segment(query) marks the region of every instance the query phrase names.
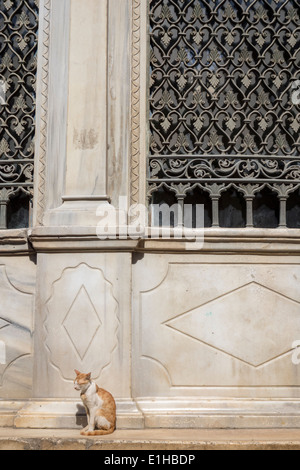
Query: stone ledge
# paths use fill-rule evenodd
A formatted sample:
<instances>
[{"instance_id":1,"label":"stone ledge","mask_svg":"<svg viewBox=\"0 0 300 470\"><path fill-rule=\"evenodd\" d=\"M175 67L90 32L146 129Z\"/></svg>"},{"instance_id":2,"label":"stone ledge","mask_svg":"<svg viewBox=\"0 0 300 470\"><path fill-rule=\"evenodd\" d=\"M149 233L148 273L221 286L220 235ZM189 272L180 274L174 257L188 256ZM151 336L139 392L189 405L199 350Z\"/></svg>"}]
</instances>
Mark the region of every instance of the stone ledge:
<instances>
[{"instance_id":1,"label":"stone ledge","mask_svg":"<svg viewBox=\"0 0 300 470\"><path fill-rule=\"evenodd\" d=\"M228 429L232 430L237 429L243 430L248 429L279 429L284 430L297 429L300 437L300 399L294 399L225 399L189 397L191 398L147 399L137 399L133 401L129 399L117 399L117 430L144 431L155 429L168 430L194 429L203 430ZM86 414L81 402L74 400L48 400L39 401L32 400L24 401L0 401L0 428L13 428L17 430L36 429L41 430L68 429L72 432L80 431L86 424Z\"/></svg>"},{"instance_id":2,"label":"stone ledge","mask_svg":"<svg viewBox=\"0 0 300 470\"><path fill-rule=\"evenodd\" d=\"M175 233L171 232L170 238L150 238L142 235L138 239L134 233L126 237L115 232L115 227L111 227L106 239L102 240L97 237L97 227L79 227L54 226L50 227L36 227L31 229L9 230L0 231L0 253L5 254L48 252L101 251L131 252L142 253L152 252L161 253L211 253L215 254L226 253L260 254L294 256L300 254L300 229L251 229L247 228L243 229L211 228L200 231L197 237L205 236L203 244L190 239L187 233L187 238L176 238ZM129 227L123 227L125 234Z\"/></svg>"},{"instance_id":3,"label":"stone ledge","mask_svg":"<svg viewBox=\"0 0 300 470\"><path fill-rule=\"evenodd\" d=\"M213 228L198 232L186 233L187 238L176 238L176 234L171 231L170 238L149 238L142 234L140 238L130 238L130 229L128 238L124 239L115 233L115 228L111 227L112 239L100 240L97 236L95 227L40 227L29 230L29 240L36 252L67 251L74 251L78 249L85 251L122 251L142 253L152 252L175 253L255 253L294 256L300 253L300 229L239 229ZM198 242L194 238L196 233L199 238ZM127 227L123 227L125 234ZM203 238L203 243L199 243Z\"/></svg>"},{"instance_id":4,"label":"stone ledge","mask_svg":"<svg viewBox=\"0 0 300 470\"><path fill-rule=\"evenodd\" d=\"M77 430L77 434L86 424L86 413L82 403L75 400L48 400L39 401L32 400L22 401L0 401L0 429L10 428L15 430L20 429L64 429ZM117 399L117 425L118 429L139 429L144 428L144 418L134 402L129 399Z\"/></svg>"},{"instance_id":5,"label":"stone ledge","mask_svg":"<svg viewBox=\"0 0 300 470\"><path fill-rule=\"evenodd\" d=\"M0 254L30 254L34 252L28 239L28 229L12 229L10 230L0 230Z\"/></svg>"},{"instance_id":6,"label":"stone ledge","mask_svg":"<svg viewBox=\"0 0 300 470\"><path fill-rule=\"evenodd\" d=\"M169 429L119 430L110 436L84 438L80 435L78 430L18 430L10 428L0 428L0 450L90 450L113 451L146 450L157 451L162 450L175 451L222 450L300 450L300 429L281 430L283 429L255 430L207 430L183 429L179 430Z\"/></svg>"}]
</instances>

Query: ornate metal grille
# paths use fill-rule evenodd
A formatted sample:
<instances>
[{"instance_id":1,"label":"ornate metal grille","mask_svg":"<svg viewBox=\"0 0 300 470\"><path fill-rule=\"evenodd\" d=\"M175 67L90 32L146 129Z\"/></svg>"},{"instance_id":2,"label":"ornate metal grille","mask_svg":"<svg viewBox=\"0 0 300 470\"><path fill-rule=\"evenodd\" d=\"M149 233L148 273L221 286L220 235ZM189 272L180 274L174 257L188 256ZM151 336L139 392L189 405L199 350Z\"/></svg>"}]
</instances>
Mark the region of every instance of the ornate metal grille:
<instances>
[{"instance_id":1,"label":"ornate metal grille","mask_svg":"<svg viewBox=\"0 0 300 470\"><path fill-rule=\"evenodd\" d=\"M33 188L35 113L35 93L37 62L37 41L39 0L0 0L0 228L7 228L7 223L12 226L17 226L28 223L24 221L24 211L28 215L28 204L33 192Z\"/></svg>"},{"instance_id":2,"label":"ornate metal grille","mask_svg":"<svg viewBox=\"0 0 300 470\"><path fill-rule=\"evenodd\" d=\"M212 206L211 225L219 226L220 200L225 193L240 194L245 205L245 225L250 226L256 225L253 210L258 204L257 198L268 191L278 202L278 226L287 226L287 200L293 194L293 209L299 216L300 186L300 109L294 88L300 87L300 21L298 0L149 0L150 34L150 153L148 159L148 196L153 202L161 193L171 192L177 200L184 200L195 191L209 196Z\"/></svg>"}]
</instances>

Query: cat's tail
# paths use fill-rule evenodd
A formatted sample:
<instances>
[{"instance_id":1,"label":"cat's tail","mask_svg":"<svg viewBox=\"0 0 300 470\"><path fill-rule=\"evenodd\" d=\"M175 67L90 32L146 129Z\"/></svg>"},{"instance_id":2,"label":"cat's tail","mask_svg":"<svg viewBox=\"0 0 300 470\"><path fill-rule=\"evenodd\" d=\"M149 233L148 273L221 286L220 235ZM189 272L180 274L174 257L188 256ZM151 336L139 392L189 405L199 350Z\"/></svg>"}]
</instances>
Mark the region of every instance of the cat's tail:
<instances>
[{"instance_id":1,"label":"cat's tail","mask_svg":"<svg viewBox=\"0 0 300 470\"><path fill-rule=\"evenodd\" d=\"M82 430L81 435L88 436L94 436L107 435L113 433L115 430L115 428L113 427L107 430L101 430L87 431L83 431Z\"/></svg>"}]
</instances>

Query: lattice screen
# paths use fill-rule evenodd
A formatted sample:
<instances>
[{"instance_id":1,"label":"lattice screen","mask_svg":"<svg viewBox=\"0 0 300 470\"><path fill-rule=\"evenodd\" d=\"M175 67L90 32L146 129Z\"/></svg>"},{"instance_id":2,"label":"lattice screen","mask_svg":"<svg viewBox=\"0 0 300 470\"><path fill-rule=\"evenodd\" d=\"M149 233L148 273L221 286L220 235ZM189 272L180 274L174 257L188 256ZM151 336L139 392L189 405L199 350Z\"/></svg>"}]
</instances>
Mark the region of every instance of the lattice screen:
<instances>
[{"instance_id":1,"label":"lattice screen","mask_svg":"<svg viewBox=\"0 0 300 470\"><path fill-rule=\"evenodd\" d=\"M293 87L300 87L300 39L300 11L298 1L292 0L150 0L150 136L148 170L148 194L150 198L163 191L171 191L177 198L184 198L197 188L208 194L214 203L213 225L219 225L216 201L220 199L222 194L230 189L242 195L247 203L246 225L253 226L253 210L252 203L256 195L267 190L273 193L280 202L280 216L279 225L286 226L286 204L290 194L296 194L300 185L300 108L297 100L293 100Z\"/></svg>"},{"instance_id":2,"label":"lattice screen","mask_svg":"<svg viewBox=\"0 0 300 470\"><path fill-rule=\"evenodd\" d=\"M33 188L35 113L35 96L37 61L38 0L0 0L0 228L7 228L7 217L13 226L27 225L28 202L32 195ZM8 218L6 211L8 206Z\"/></svg>"}]
</instances>

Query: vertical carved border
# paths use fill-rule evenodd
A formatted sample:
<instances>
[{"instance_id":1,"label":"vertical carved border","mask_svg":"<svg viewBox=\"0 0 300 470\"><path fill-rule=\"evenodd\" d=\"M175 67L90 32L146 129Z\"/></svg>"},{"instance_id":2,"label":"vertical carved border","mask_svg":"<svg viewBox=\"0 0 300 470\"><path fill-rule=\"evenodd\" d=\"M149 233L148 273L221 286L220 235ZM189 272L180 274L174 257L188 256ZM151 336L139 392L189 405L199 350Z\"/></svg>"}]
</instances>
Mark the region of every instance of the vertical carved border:
<instances>
[{"instance_id":1,"label":"vertical carved border","mask_svg":"<svg viewBox=\"0 0 300 470\"><path fill-rule=\"evenodd\" d=\"M49 57L50 35L50 21L52 0L44 0L44 4L40 7L40 20L43 28L40 37L41 48L40 90L40 108L39 129L37 130L39 134L39 139L36 151L36 167L35 171L36 199L35 203L36 211L35 224L39 226L43 225L43 216L45 209L46 167L47 141L48 101ZM141 0L132 0L132 38L131 55L132 67L131 92L131 153L130 176L130 201L131 205L138 204L140 195L140 157L141 151L140 138L141 116L140 109L141 87L141 68L140 64L141 48Z\"/></svg>"},{"instance_id":2,"label":"vertical carved border","mask_svg":"<svg viewBox=\"0 0 300 470\"><path fill-rule=\"evenodd\" d=\"M140 75L141 31L141 0L132 0L132 58L131 56L132 63L131 108L131 159L130 192L130 201L131 205L139 204L139 189L140 155L140 94Z\"/></svg>"},{"instance_id":3,"label":"vertical carved border","mask_svg":"<svg viewBox=\"0 0 300 470\"><path fill-rule=\"evenodd\" d=\"M52 0L45 0L40 10L40 22L42 25L42 32L38 39L41 41L41 70L39 79L40 81L40 108L39 137L39 143L36 149L38 158L36 168L35 170L37 174L35 181L37 186L36 195L36 225L43 225L43 216L45 208L46 164L47 142L48 101L48 89L49 67L50 28L51 4Z\"/></svg>"}]
</instances>

